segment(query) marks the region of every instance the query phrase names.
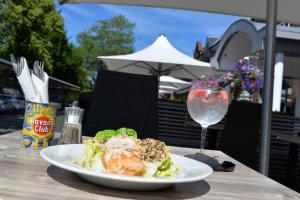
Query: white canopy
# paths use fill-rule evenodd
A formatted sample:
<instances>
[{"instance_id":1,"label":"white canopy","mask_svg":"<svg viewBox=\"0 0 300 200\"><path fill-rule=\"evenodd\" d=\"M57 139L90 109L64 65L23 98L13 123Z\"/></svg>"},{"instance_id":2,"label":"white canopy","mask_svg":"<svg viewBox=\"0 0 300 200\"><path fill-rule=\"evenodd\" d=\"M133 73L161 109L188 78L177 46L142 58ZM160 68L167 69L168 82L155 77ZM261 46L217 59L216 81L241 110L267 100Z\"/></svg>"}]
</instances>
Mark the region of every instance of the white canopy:
<instances>
[{"instance_id":1,"label":"white canopy","mask_svg":"<svg viewBox=\"0 0 300 200\"><path fill-rule=\"evenodd\" d=\"M164 85L159 85L160 90L161 89L172 90L176 90L177 88L178 87Z\"/></svg>"},{"instance_id":2,"label":"white canopy","mask_svg":"<svg viewBox=\"0 0 300 200\"><path fill-rule=\"evenodd\" d=\"M180 89L184 87L186 87L192 84L189 82L174 78L175 77L167 76L161 76L160 79L160 84L161 88L166 87L164 88L169 87L170 87L169 89L175 90Z\"/></svg>"},{"instance_id":3,"label":"white canopy","mask_svg":"<svg viewBox=\"0 0 300 200\"><path fill-rule=\"evenodd\" d=\"M267 0L60 0L61 3L87 3L120 4L128 5L145 6L149 6L166 8L170 8L190 10L209 12L225 14L248 17L265 20L266 18L266 10ZM288 22L300 25L300 14L299 10L300 6L300 0L278 0L278 8L277 21L282 22Z\"/></svg>"},{"instance_id":4,"label":"white canopy","mask_svg":"<svg viewBox=\"0 0 300 200\"><path fill-rule=\"evenodd\" d=\"M165 36L160 35L151 45L141 50L134 53L125 55L107 56L101 56L97 57L104 61L107 66L109 70L120 71L130 73L142 74L151 75L171 75L175 77L180 78L192 79L199 78L203 75L211 73L211 68L209 63L203 62L192 58L182 53L173 47L169 42Z\"/></svg>"},{"instance_id":5,"label":"white canopy","mask_svg":"<svg viewBox=\"0 0 300 200\"><path fill-rule=\"evenodd\" d=\"M159 94L170 94L172 92L168 90L163 90L159 89Z\"/></svg>"}]
</instances>

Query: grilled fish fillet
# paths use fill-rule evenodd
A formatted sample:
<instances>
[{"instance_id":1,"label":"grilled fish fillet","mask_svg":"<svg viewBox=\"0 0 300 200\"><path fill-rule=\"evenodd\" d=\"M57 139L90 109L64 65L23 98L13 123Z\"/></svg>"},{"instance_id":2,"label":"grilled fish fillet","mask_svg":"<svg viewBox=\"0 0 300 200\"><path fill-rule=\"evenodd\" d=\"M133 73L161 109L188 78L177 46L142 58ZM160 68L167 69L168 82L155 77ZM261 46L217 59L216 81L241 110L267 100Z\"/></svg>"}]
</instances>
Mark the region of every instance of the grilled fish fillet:
<instances>
[{"instance_id":1,"label":"grilled fish fillet","mask_svg":"<svg viewBox=\"0 0 300 200\"><path fill-rule=\"evenodd\" d=\"M146 167L144 163L141 160L138 151L131 149L108 148L105 148L104 152L101 159L104 165L104 166L108 172L132 176L140 176L144 175L146 171Z\"/></svg>"}]
</instances>

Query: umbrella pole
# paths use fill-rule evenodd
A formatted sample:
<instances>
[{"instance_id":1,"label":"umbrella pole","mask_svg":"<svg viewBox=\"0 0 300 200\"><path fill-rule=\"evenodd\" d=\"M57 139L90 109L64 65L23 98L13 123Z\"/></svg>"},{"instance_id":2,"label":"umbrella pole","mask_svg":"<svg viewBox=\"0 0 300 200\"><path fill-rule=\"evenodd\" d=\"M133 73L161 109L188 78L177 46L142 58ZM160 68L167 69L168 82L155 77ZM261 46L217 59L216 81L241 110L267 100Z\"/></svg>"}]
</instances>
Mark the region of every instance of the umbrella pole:
<instances>
[{"instance_id":1,"label":"umbrella pole","mask_svg":"<svg viewBox=\"0 0 300 200\"><path fill-rule=\"evenodd\" d=\"M158 98L160 94L159 94L160 80L160 75L161 74L157 73L158 85L157 91L158 95Z\"/></svg>"},{"instance_id":2,"label":"umbrella pole","mask_svg":"<svg viewBox=\"0 0 300 200\"><path fill-rule=\"evenodd\" d=\"M273 87L274 65L274 59L275 59L274 55L276 34L277 9L277 0L267 0L267 11L266 34L266 39L265 56L264 79L263 95L262 116L261 142L260 149L260 158L259 169L262 174L268 175L269 169L269 158L270 148L271 126L272 113Z\"/></svg>"},{"instance_id":3,"label":"umbrella pole","mask_svg":"<svg viewBox=\"0 0 300 200\"><path fill-rule=\"evenodd\" d=\"M160 63L158 63L158 70L155 72L157 76L158 82L158 88L157 90L158 94L158 98L159 96L159 92L160 80L161 72L162 64Z\"/></svg>"}]
</instances>

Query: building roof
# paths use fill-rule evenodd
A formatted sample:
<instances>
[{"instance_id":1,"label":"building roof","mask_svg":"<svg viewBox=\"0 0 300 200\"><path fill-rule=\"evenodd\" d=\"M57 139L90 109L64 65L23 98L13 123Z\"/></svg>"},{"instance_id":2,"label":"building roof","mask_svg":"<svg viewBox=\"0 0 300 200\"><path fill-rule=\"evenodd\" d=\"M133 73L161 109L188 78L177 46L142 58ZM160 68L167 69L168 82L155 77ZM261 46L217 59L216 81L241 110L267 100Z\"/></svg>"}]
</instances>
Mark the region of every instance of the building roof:
<instances>
[{"instance_id":1,"label":"building roof","mask_svg":"<svg viewBox=\"0 0 300 200\"><path fill-rule=\"evenodd\" d=\"M282 23L277 25L277 27L276 38L281 39L296 40L300 40L300 27L289 23ZM223 36L223 35L220 37L208 37L206 41L202 56L208 58L212 57L215 53L218 48L218 47ZM249 25L249 30L251 26L258 32L265 31L265 25L264 21L260 20L250 19L245 18L243 19L238 20L228 27L228 28L224 33L224 34L229 31L229 30L233 25L238 23L242 21L247 22ZM195 48L195 52L196 54L196 50Z\"/></svg>"}]
</instances>

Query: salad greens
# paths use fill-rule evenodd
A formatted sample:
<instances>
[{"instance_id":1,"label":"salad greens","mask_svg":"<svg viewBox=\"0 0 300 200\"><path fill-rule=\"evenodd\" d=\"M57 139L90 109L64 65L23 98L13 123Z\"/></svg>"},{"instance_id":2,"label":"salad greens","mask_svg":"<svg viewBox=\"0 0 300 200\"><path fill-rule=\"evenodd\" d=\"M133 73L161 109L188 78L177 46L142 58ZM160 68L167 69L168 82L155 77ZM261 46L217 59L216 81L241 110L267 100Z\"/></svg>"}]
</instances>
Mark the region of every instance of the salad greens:
<instances>
[{"instance_id":1,"label":"salad greens","mask_svg":"<svg viewBox=\"0 0 300 200\"><path fill-rule=\"evenodd\" d=\"M132 137L137 138L137 133L134 129L126 128L120 128L116 131L118 136L118 134L125 134Z\"/></svg>"},{"instance_id":2,"label":"salad greens","mask_svg":"<svg viewBox=\"0 0 300 200\"><path fill-rule=\"evenodd\" d=\"M117 135L116 131L114 130L102 130L104 131L99 131L95 136L96 140L97 139L107 140L116 135Z\"/></svg>"},{"instance_id":3,"label":"salad greens","mask_svg":"<svg viewBox=\"0 0 300 200\"><path fill-rule=\"evenodd\" d=\"M135 130L128 128L120 128L117 130L111 130L111 129L100 131L95 135L95 137L88 140L84 141L85 147L82 158L81 166L85 168L92 168L95 164L96 159L100 159L103 153L103 144L112 137L121 134L125 134L129 136L137 138L137 134Z\"/></svg>"},{"instance_id":4,"label":"salad greens","mask_svg":"<svg viewBox=\"0 0 300 200\"><path fill-rule=\"evenodd\" d=\"M173 163L172 164L171 159L169 156L168 158L164 160L160 166L158 166L158 170L161 171L165 171L169 169Z\"/></svg>"},{"instance_id":5,"label":"salad greens","mask_svg":"<svg viewBox=\"0 0 300 200\"><path fill-rule=\"evenodd\" d=\"M158 166L156 171L154 175L155 177L164 178L175 176L177 176L181 173L181 169L177 166L171 161L171 157L169 157L165 159L160 166Z\"/></svg>"},{"instance_id":6,"label":"salad greens","mask_svg":"<svg viewBox=\"0 0 300 200\"><path fill-rule=\"evenodd\" d=\"M83 153L81 162L79 163L82 167L87 168L91 170L96 170L98 171L105 170L102 163L101 158L107 141L114 136L122 134L125 134L132 137L137 138L137 133L135 130L128 128L120 128L116 130L110 130L112 129L100 131L96 134L94 138L84 141L85 147ZM143 175L146 177L167 178L179 176L182 172L182 168L173 163L169 155L166 159L161 162L156 163L144 162L147 166L147 172Z\"/></svg>"},{"instance_id":7,"label":"salad greens","mask_svg":"<svg viewBox=\"0 0 300 200\"><path fill-rule=\"evenodd\" d=\"M157 171L154 175L154 177L161 178L166 178L175 177L179 176L182 172L182 169L176 165L172 163L173 164L171 164L169 169L165 171L161 171L157 170Z\"/></svg>"},{"instance_id":8,"label":"salad greens","mask_svg":"<svg viewBox=\"0 0 300 200\"><path fill-rule=\"evenodd\" d=\"M101 147L99 142L94 138L92 139L91 139L84 141L85 147L82 157L82 159L81 166L85 168L92 168L94 165L96 161L96 159L100 159L103 153L103 148Z\"/></svg>"},{"instance_id":9,"label":"salad greens","mask_svg":"<svg viewBox=\"0 0 300 200\"><path fill-rule=\"evenodd\" d=\"M137 133L134 129L126 128L120 128L116 130L109 130L111 129L107 130L99 131L95 136L96 140L97 139L107 140L114 136L121 134L125 134L129 136L137 138Z\"/></svg>"}]
</instances>

